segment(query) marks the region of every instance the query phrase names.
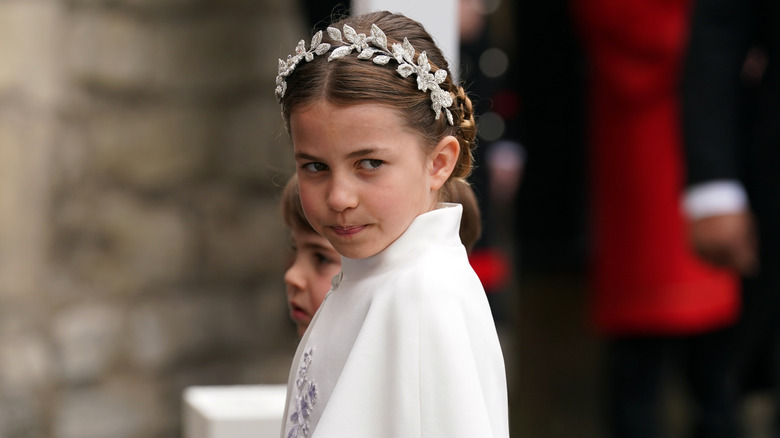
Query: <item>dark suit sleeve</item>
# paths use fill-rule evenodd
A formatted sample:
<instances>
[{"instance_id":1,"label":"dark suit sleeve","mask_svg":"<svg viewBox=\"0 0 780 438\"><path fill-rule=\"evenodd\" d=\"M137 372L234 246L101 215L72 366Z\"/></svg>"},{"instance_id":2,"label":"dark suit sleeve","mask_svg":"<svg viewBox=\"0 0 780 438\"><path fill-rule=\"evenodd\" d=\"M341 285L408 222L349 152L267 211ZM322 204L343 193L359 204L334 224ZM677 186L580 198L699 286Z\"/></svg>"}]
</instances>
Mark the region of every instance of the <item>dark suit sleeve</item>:
<instances>
[{"instance_id":1,"label":"dark suit sleeve","mask_svg":"<svg viewBox=\"0 0 780 438\"><path fill-rule=\"evenodd\" d=\"M694 4L689 45L685 59L681 85L683 128L686 158L688 163L688 183L693 184L718 179L739 179L738 149L744 140L740 127L740 71L754 32L753 14L750 0L696 0Z\"/></svg>"}]
</instances>

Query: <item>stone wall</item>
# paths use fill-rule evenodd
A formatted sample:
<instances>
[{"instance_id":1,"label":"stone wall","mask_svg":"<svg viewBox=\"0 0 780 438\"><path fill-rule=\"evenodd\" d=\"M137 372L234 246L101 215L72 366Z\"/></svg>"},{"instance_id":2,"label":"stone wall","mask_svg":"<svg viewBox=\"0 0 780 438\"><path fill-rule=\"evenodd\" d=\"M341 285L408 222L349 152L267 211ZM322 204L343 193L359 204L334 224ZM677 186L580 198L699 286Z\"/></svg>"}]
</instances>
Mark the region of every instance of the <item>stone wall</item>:
<instances>
[{"instance_id":1,"label":"stone wall","mask_svg":"<svg viewBox=\"0 0 780 438\"><path fill-rule=\"evenodd\" d=\"M181 436L181 391L188 385L282 383L297 339L287 318L281 278L287 239L277 208L278 191L292 167L290 150L272 92L277 58L292 48L303 33L294 2L281 0L0 0L0 438L79 438L170 437Z\"/></svg>"}]
</instances>

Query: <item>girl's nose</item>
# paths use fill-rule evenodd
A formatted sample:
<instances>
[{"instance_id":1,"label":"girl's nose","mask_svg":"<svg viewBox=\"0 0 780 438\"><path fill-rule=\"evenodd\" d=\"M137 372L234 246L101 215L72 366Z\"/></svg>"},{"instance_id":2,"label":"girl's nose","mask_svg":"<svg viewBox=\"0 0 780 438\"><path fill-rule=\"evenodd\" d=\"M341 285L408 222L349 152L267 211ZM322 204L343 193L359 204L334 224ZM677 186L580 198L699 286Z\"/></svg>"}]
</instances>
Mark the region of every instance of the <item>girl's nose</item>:
<instances>
[{"instance_id":1,"label":"girl's nose","mask_svg":"<svg viewBox=\"0 0 780 438\"><path fill-rule=\"evenodd\" d=\"M358 203L358 198L353 186L348 180L334 178L329 188L326 201L330 209L339 212L356 207Z\"/></svg>"}]
</instances>

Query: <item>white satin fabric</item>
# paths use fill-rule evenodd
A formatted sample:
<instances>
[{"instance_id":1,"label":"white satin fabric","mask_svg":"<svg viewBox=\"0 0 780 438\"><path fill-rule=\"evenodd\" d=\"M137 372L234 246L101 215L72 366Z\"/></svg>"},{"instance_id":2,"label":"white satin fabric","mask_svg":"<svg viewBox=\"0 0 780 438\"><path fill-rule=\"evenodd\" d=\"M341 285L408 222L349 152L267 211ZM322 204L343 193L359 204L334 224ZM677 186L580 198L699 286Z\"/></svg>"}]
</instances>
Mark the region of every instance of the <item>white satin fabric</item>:
<instances>
[{"instance_id":1,"label":"white satin fabric","mask_svg":"<svg viewBox=\"0 0 780 438\"><path fill-rule=\"evenodd\" d=\"M342 271L334 280L334 285L299 344L290 373L283 438L415 438L463 438L508 437L507 391L503 357L484 289L471 267L458 233L462 209L460 204L440 204L439 208L416 218L401 237L379 254L365 259L342 259Z\"/></svg>"}]
</instances>

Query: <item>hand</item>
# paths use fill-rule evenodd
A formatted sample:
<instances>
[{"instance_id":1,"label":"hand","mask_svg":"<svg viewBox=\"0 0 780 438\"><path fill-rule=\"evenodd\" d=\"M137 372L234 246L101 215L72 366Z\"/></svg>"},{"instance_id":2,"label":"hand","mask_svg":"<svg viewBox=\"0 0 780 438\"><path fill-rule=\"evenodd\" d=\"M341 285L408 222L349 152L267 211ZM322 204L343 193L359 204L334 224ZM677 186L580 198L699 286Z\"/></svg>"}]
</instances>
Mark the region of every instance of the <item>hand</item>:
<instances>
[{"instance_id":1,"label":"hand","mask_svg":"<svg viewBox=\"0 0 780 438\"><path fill-rule=\"evenodd\" d=\"M695 250L701 258L714 265L733 269L744 275L754 274L758 269L757 242L755 223L752 216L748 211L736 213L713 216L690 221L690 239Z\"/></svg>"},{"instance_id":2,"label":"hand","mask_svg":"<svg viewBox=\"0 0 780 438\"><path fill-rule=\"evenodd\" d=\"M489 178L490 196L491 201L500 205L505 205L513 200L518 189L523 176L526 153L524 148L518 143L508 140L502 140L494 144L490 145L487 155L487 165Z\"/></svg>"},{"instance_id":3,"label":"hand","mask_svg":"<svg viewBox=\"0 0 780 438\"><path fill-rule=\"evenodd\" d=\"M491 201L501 205L505 205L512 202L519 187L522 176L522 168L519 167L515 169L491 169L489 177L490 179L490 197Z\"/></svg>"}]
</instances>

